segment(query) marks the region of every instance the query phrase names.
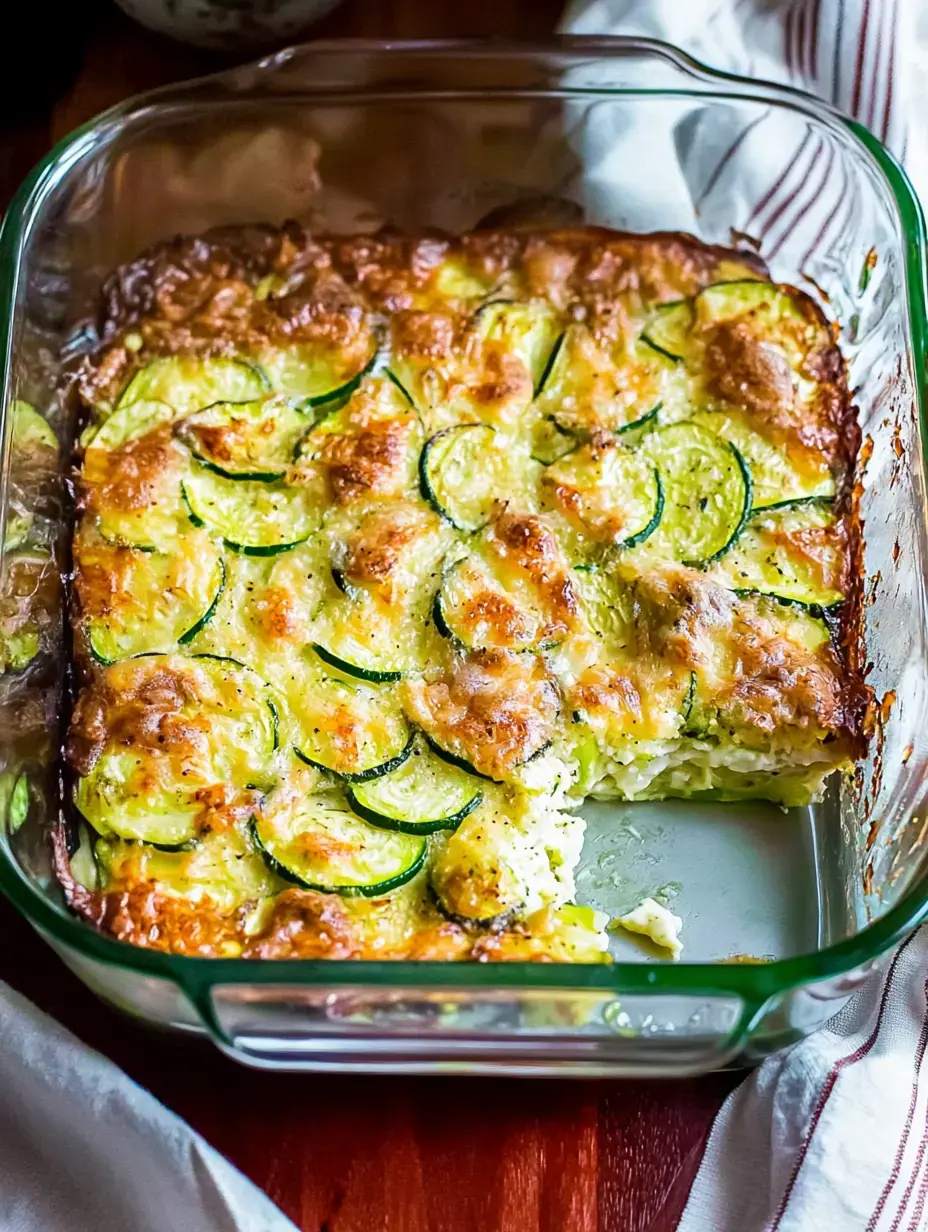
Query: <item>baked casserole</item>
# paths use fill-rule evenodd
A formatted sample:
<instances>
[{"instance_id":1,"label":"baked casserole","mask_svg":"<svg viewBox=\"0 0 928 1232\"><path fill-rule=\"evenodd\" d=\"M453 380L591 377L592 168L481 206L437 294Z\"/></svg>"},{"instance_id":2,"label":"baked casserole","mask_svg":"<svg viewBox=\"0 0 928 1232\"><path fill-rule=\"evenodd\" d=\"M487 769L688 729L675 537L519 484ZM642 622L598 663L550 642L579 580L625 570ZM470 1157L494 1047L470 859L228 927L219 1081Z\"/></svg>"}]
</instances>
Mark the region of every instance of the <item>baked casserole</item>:
<instances>
[{"instance_id":1,"label":"baked casserole","mask_svg":"<svg viewBox=\"0 0 928 1232\"><path fill-rule=\"evenodd\" d=\"M577 811L587 798L645 800L678 797L806 805L862 754L866 697L854 634L860 595L853 470L860 440L832 327L806 294L772 283L756 257L671 234L636 236L597 229L321 239L293 226L223 232L163 245L116 272L105 286L100 349L77 380L89 417L79 443L78 518L73 540L72 628L79 684L66 750L81 843L70 859L59 835L58 867L71 907L106 931L137 944L191 954L272 957L603 960L606 919L573 897L585 825Z\"/></svg>"}]
</instances>

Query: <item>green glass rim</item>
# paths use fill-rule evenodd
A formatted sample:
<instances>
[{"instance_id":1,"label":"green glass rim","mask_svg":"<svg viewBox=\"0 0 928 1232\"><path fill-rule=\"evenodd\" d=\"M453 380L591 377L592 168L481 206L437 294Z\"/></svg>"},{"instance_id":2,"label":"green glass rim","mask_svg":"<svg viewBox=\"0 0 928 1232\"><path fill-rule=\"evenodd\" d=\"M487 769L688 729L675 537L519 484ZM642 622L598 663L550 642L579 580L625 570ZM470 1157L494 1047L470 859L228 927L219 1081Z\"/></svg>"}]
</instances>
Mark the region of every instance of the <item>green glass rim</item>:
<instances>
[{"instance_id":1,"label":"green glass rim","mask_svg":"<svg viewBox=\"0 0 928 1232\"><path fill-rule=\"evenodd\" d=\"M808 954L756 964L697 963L655 964L644 963L570 964L219 958L184 956L147 949L103 935L44 896L20 868L5 836L0 839L0 890L42 935L88 959L143 975L171 979L200 1007L214 987L222 985L338 985L510 989L529 988L697 996L736 996L755 1013L769 1000L790 990L853 971L885 953L928 917L928 876L920 875L899 902L852 937ZM651 39L564 37L543 43L514 44L471 41L390 42L336 40L307 45L305 51L318 56L351 52L372 56L388 50L425 59L447 55L491 57L556 55L565 68L642 53L667 61L705 88L564 85L548 91L519 86L497 92L529 96L541 93L587 97L657 96L776 103L852 136L890 189L904 237L908 319L913 355L924 357L928 339L925 222L920 204L901 166L872 134L828 104L795 88L757 82L711 68L668 44ZM63 138L27 177L12 200L0 226L0 355L3 363L3 424L11 394L13 322L22 251L38 206L67 170L78 164L99 143L101 131L142 112L197 101L196 90L270 71L304 49L292 48L265 61L152 91L120 103ZM922 361L914 366L923 457L928 465L926 377ZM301 93L320 101L338 91L303 86ZM418 88L411 92L422 98L450 92ZM354 87L349 97L363 102L366 90ZM466 86L450 93L468 94Z\"/></svg>"}]
</instances>

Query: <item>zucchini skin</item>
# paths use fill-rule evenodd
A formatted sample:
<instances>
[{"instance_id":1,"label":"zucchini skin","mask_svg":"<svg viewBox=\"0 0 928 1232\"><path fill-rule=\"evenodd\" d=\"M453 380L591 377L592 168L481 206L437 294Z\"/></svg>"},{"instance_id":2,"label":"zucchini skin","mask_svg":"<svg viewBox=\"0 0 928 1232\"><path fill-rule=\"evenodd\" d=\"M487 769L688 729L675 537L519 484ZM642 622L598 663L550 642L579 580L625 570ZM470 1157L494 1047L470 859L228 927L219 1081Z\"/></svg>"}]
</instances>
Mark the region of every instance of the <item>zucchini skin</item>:
<instances>
[{"instance_id":1,"label":"zucchini skin","mask_svg":"<svg viewBox=\"0 0 928 1232\"><path fill-rule=\"evenodd\" d=\"M200 465L209 470L220 477L236 481L244 481L270 483L280 481L286 475L286 471L236 471L225 468L211 460L199 452L191 450L192 455Z\"/></svg>"},{"instance_id":2,"label":"zucchini skin","mask_svg":"<svg viewBox=\"0 0 928 1232\"><path fill-rule=\"evenodd\" d=\"M465 759L445 749L434 740L428 733L424 732L424 737L429 747L435 755L448 764L457 768L477 778L490 782L497 783L502 782L480 771Z\"/></svg>"},{"instance_id":3,"label":"zucchini skin","mask_svg":"<svg viewBox=\"0 0 928 1232\"><path fill-rule=\"evenodd\" d=\"M312 536L308 534L298 539L279 544L249 545L222 537L221 541L226 549L237 554L259 558L265 558L275 556L289 551L308 541ZM195 512L190 502L184 483L181 482L181 493L190 523L195 527L209 529L206 522Z\"/></svg>"},{"instance_id":4,"label":"zucchini skin","mask_svg":"<svg viewBox=\"0 0 928 1232\"><path fill-rule=\"evenodd\" d=\"M392 670L366 669L341 658L317 643L313 643L312 648L317 656L328 665L350 676L372 683L387 683L396 682L402 679L404 674L402 671Z\"/></svg>"},{"instance_id":5,"label":"zucchini skin","mask_svg":"<svg viewBox=\"0 0 928 1232\"><path fill-rule=\"evenodd\" d=\"M185 646L192 642L199 633L207 626L214 616L226 587L227 579L227 572L224 559L220 556L220 584L210 605L204 614L194 625L178 638L178 645Z\"/></svg>"},{"instance_id":6,"label":"zucchini skin","mask_svg":"<svg viewBox=\"0 0 928 1232\"><path fill-rule=\"evenodd\" d=\"M478 422L474 423L459 424L440 430L426 441L419 456L418 469L419 486L421 496L434 511L455 529L463 533L475 533L486 525L486 521L476 526L463 525L444 504L436 492L430 472L430 461L433 451L450 436L459 434L465 431L480 430L492 433L496 430L491 425Z\"/></svg>"},{"instance_id":7,"label":"zucchini skin","mask_svg":"<svg viewBox=\"0 0 928 1232\"><path fill-rule=\"evenodd\" d=\"M413 822L403 821L383 815L363 804L357 797L354 791L350 787L345 796L352 810L369 823L383 829L414 835L428 835L441 831L453 831L483 803L483 792L479 790L463 807L454 813L443 818L424 822Z\"/></svg>"},{"instance_id":8,"label":"zucchini skin","mask_svg":"<svg viewBox=\"0 0 928 1232\"><path fill-rule=\"evenodd\" d=\"M533 392L533 398L537 399L542 394L564 344L566 335L563 331L556 340L546 361Z\"/></svg>"},{"instance_id":9,"label":"zucchini skin","mask_svg":"<svg viewBox=\"0 0 928 1232\"><path fill-rule=\"evenodd\" d=\"M753 483L750 469L741 453L733 443L727 441L727 446L734 457L745 486L745 497L740 517L726 542L711 555L702 559L682 561L685 565L699 569L705 569L725 555L739 539L751 516L753 496Z\"/></svg>"},{"instance_id":10,"label":"zucchini skin","mask_svg":"<svg viewBox=\"0 0 928 1232\"><path fill-rule=\"evenodd\" d=\"M336 402L340 405L347 402L360 385L362 381L373 369L377 362L380 352L380 348L376 347L373 354L361 370L354 376L339 386L322 394L309 396L304 401L305 407L315 409L324 408L326 412L336 409L331 404Z\"/></svg>"},{"instance_id":11,"label":"zucchini skin","mask_svg":"<svg viewBox=\"0 0 928 1232\"><path fill-rule=\"evenodd\" d=\"M654 514L646 526L640 531L618 544L618 548L629 549L643 545L659 527L663 516L665 505L665 494L659 470L655 467L654 472L657 491L657 497Z\"/></svg>"},{"instance_id":12,"label":"zucchini skin","mask_svg":"<svg viewBox=\"0 0 928 1232\"><path fill-rule=\"evenodd\" d=\"M410 757L415 741L415 733L411 732L402 750L392 757L377 765L362 771L340 771L312 759L294 745L294 752L301 762L313 768L332 775L343 782L359 784L377 779L399 768Z\"/></svg>"},{"instance_id":13,"label":"zucchini skin","mask_svg":"<svg viewBox=\"0 0 928 1232\"><path fill-rule=\"evenodd\" d=\"M254 846L272 872L282 880L303 889L318 893L333 894L344 897L380 898L403 886L413 879L424 868L429 851L428 842L424 839L417 859L396 876L368 885L350 885L334 887L308 881L292 871L273 856L263 844L258 833L256 817L252 817L249 823L249 835Z\"/></svg>"}]
</instances>

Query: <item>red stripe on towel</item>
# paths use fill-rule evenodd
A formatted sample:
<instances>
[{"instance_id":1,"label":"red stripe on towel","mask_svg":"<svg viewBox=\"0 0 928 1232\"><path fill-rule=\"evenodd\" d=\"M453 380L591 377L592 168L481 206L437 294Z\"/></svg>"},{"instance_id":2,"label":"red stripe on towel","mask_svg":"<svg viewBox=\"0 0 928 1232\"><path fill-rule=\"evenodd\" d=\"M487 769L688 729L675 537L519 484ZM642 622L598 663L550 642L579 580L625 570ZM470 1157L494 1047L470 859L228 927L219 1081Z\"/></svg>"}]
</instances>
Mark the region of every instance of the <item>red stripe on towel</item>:
<instances>
[{"instance_id":1,"label":"red stripe on towel","mask_svg":"<svg viewBox=\"0 0 928 1232\"><path fill-rule=\"evenodd\" d=\"M770 1226L769 1232L778 1232L814 1135L828 1101L843 1070L857 1063L869 1054L879 1037L892 984L901 956L917 934L913 933L900 947L893 959L881 994L876 1023L870 1035L857 1049L841 1058L832 1065L826 1078L811 1116L807 1133L800 1148L783 1196Z\"/></svg>"}]
</instances>

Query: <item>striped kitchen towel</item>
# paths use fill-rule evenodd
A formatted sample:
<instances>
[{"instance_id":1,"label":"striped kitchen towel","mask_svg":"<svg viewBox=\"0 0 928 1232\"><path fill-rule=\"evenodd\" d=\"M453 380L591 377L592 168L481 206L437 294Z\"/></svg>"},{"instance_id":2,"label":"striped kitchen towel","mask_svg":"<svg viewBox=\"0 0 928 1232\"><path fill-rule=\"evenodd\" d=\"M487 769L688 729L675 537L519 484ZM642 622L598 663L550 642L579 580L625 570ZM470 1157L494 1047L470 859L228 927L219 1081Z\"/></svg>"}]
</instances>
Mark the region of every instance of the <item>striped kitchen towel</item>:
<instances>
[{"instance_id":1,"label":"striped kitchen towel","mask_svg":"<svg viewBox=\"0 0 928 1232\"><path fill-rule=\"evenodd\" d=\"M928 1038L928 929L925 925L902 944L883 975L862 988L829 1024L799 1044L769 1059L729 1097L718 1116L677 1232L890 1232L923 1232L928 1226L928 1075L924 1086L920 1081Z\"/></svg>"},{"instance_id":2,"label":"striped kitchen towel","mask_svg":"<svg viewBox=\"0 0 928 1232\"><path fill-rule=\"evenodd\" d=\"M928 5L921 0L575 0L567 8L562 28L574 34L619 34L659 38L678 46L713 67L745 76L787 84L815 93L861 121L899 157L924 201L928 198L928 129L923 121L928 105ZM742 166L748 163L756 167L756 195L735 223L761 242L767 258L773 260L792 232L803 225L814 248L819 228L838 235L853 204L839 175L830 175L829 152L808 131L796 141L777 142L766 122L735 131L716 164L715 176L721 176L736 153Z\"/></svg>"},{"instance_id":3,"label":"striped kitchen towel","mask_svg":"<svg viewBox=\"0 0 928 1232\"><path fill-rule=\"evenodd\" d=\"M928 1076L921 1082L928 1036L928 929L926 925L902 945L882 974L871 979L824 1028L786 1052L770 1058L730 1096L718 1116L679 1227L680 1232L922 1232L928 1231ZM928 3L923 0L577 0L568 7L563 29L578 34L621 34L660 38L725 71L792 85L817 94L864 123L901 159L923 201L928 201ZM810 132L783 143L770 140L769 125L750 124L726 136L710 179L717 182L735 155L749 163L751 181L736 224L760 241L762 254L773 261L784 248L808 255L837 240L853 218L854 202Z\"/></svg>"}]
</instances>

